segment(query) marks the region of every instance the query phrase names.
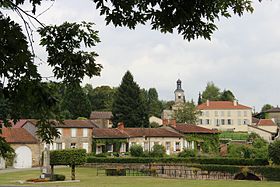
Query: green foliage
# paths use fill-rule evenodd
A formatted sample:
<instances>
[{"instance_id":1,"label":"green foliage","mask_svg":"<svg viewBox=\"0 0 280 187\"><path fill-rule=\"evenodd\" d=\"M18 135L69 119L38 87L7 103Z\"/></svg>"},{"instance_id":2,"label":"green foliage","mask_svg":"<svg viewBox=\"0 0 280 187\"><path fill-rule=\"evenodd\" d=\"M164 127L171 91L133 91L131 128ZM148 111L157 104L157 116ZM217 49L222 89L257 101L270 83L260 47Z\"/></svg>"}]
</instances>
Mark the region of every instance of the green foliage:
<instances>
[{"instance_id":1,"label":"green foliage","mask_svg":"<svg viewBox=\"0 0 280 187\"><path fill-rule=\"evenodd\" d=\"M6 142L5 138L1 137L0 138L0 157L4 157L3 158L8 160L9 159L14 157L15 153L14 154L14 149Z\"/></svg>"},{"instance_id":2,"label":"green foliage","mask_svg":"<svg viewBox=\"0 0 280 187\"><path fill-rule=\"evenodd\" d=\"M143 156L143 147L140 145L134 144L136 145L132 145L130 148L130 152L131 156L135 157L139 157Z\"/></svg>"},{"instance_id":3,"label":"green foliage","mask_svg":"<svg viewBox=\"0 0 280 187\"><path fill-rule=\"evenodd\" d=\"M273 106L269 104L265 104L265 106L264 104L261 110L261 112L264 112L268 110L273 108Z\"/></svg>"},{"instance_id":4,"label":"green foliage","mask_svg":"<svg viewBox=\"0 0 280 187\"><path fill-rule=\"evenodd\" d=\"M152 116L161 117L161 111L162 113L161 109L162 109L161 103L158 98L158 94L156 89L154 88L150 88L148 91L148 106L149 116Z\"/></svg>"},{"instance_id":5,"label":"green foliage","mask_svg":"<svg viewBox=\"0 0 280 187\"><path fill-rule=\"evenodd\" d=\"M104 15L107 24L112 23L116 26L125 26L134 29L137 24L141 24L150 23L153 30L159 30L164 33L173 33L176 29L179 34L183 35L184 39L190 40L195 38L202 37L206 39L210 39L211 35L217 28L215 24L215 20L218 20L222 17L230 18L232 14L236 14L240 16L245 12L253 12L252 2L249 0L228 0L224 1L216 0L210 2L206 1L198 1L194 0L182 1L177 0L173 1L160 0L148 1L112 1L105 3L101 0L94 0L97 9L100 10L100 15Z\"/></svg>"},{"instance_id":6,"label":"green foliage","mask_svg":"<svg viewBox=\"0 0 280 187\"><path fill-rule=\"evenodd\" d=\"M168 110L172 109L172 106L176 103L173 101L161 101L162 109L163 110L167 109Z\"/></svg>"},{"instance_id":7,"label":"green foliage","mask_svg":"<svg viewBox=\"0 0 280 187\"><path fill-rule=\"evenodd\" d=\"M50 151L50 164L53 165L80 165L85 163L86 161L86 150L84 149L67 149L63 150L58 150Z\"/></svg>"},{"instance_id":8,"label":"green foliage","mask_svg":"<svg viewBox=\"0 0 280 187\"><path fill-rule=\"evenodd\" d=\"M153 147L152 151L150 152L150 156L155 157L164 157L166 152L165 147L163 145L155 144Z\"/></svg>"},{"instance_id":9,"label":"green foliage","mask_svg":"<svg viewBox=\"0 0 280 187\"><path fill-rule=\"evenodd\" d=\"M160 125L159 124L155 122L151 122L150 125L151 128L158 128Z\"/></svg>"},{"instance_id":10,"label":"green foliage","mask_svg":"<svg viewBox=\"0 0 280 187\"><path fill-rule=\"evenodd\" d=\"M91 78L92 77L100 74L102 66L95 63L95 59L98 55L94 52L88 52L80 50L83 43L85 47L92 47L96 45L100 41L98 36L98 32L92 29L94 23L90 23L82 22L81 24L64 22L61 26L46 26L38 30L41 36L41 40L40 45L45 46L48 53L48 65L54 68L53 71L55 77L59 79L64 79L64 81L70 83L74 82L81 81L85 75Z\"/></svg>"},{"instance_id":11,"label":"green foliage","mask_svg":"<svg viewBox=\"0 0 280 187\"><path fill-rule=\"evenodd\" d=\"M93 89L91 84L86 84L84 88L83 88L86 92L91 104L91 107L92 111L112 111L112 107L114 95L116 91L116 89L108 86L103 86L97 87Z\"/></svg>"},{"instance_id":12,"label":"green foliage","mask_svg":"<svg viewBox=\"0 0 280 187\"><path fill-rule=\"evenodd\" d=\"M217 134L190 134L184 137L188 141L193 141L197 144L198 143L200 143L202 151L202 152L207 153L214 153L214 154L219 152L219 135Z\"/></svg>"},{"instance_id":13,"label":"green foliage","mask_svg":"<svg viewBox=\"0 0 280 187\"><path fill-rule=\"evenodd\" d=\"M117 91L114 99L112 111L113 116L112 121L115 128L119 122L124 122L126 128L127 127L147 127L149 126L148 115L144 101L144 99L142 95L141 94L140 89L136 82L134 82L132 74L128 71L127 71L122 79L122 82Z\"/></svg>"},{"instance_id":14,"label":"green foliage","mask_svg":"<svg viewBox=\"0 0 280 187\"><path fill-rule=\"evenodd\" d=\"M200 113L201 112L197 110L195 104L192 102L188 102L184 103L182 107L181 107L176 111L175 112L174 117L176 120L176 122L180 123L193 124L197 124L198 116Z\"/></svg>"},{"instance_id":15,"label":"green foliage","mask_svg":"<svg viewBox=\"0 0 280 187\"><path fill-rule=\"evenodd\" d=\"M87 159L87 163L175 163L196 164L211 164L228 165L232 165L253 166L264 166L269 164L267 159L252 159L230 158L223 158L219 157L215 158L191 157L187 158L171 157L165 157L161 158L157 157L130 157L124 158L126 157L114 158L106 158L104 157L100 158L92 156L88 156Z\"/></svg>"},{"instance_id":16,"label":"green foliage","mask_svg":"<svg viewBox=\"0 0 280 187\"><path fill-rule=\"evenodd\" d=\"M184 148L182 152L178 153L178 157L185 157L183 158L188 157L196 157L197 153L196 150L190 149L186 149Z\"/></svg>"},{"instance_id":17,"label":"green foliage","mask_svg":"<svg viewBox=\"0 0 280 187\"><path fill-rule=\"evenodd\" d=\"M233 93L229 90L224 90L224 91L220 93L220 100L223 101L232 101L232 102L236 99Z\"/></svg>"},{"instance_id":18,"label":"green foliage","mask_svg":"<svg viewBox=\"0 0 280 187\"><path fill-rule=\"evenodd\" d=\"M207 101L207 100L212 101L218 101L220 98L220 89L212 82L208 82L206 87L205 89L202 93L202 99L203 103Z\"/></svg>"},{"instance_id":19,"label":"green foliage","mask_svg":"<svg viewBox=\"0 0 280 187\"><path fill-rule=\"evenodd\" d=\"M89 100L82 88L81 88L79 84L70 84L72 85L67 85L64 97L63 98L61 106L62 110L67 111L69 111L70 114L72 119L76 119L79 117L84 117L88 118L90 115L91 109L91 105Z\"/></svg>"},{"instance_id":20,"label":"green foliage","mask_svg":"<svg viewBox=\"0 0 280 187\"><path fill-rule=\"evenodd\" d=\"M272 160L274 164L279 165L280 165L280 140L278 140L274 142L269 145L268 150L268 154L270 159Z\"/></svg>"}]
</instances>

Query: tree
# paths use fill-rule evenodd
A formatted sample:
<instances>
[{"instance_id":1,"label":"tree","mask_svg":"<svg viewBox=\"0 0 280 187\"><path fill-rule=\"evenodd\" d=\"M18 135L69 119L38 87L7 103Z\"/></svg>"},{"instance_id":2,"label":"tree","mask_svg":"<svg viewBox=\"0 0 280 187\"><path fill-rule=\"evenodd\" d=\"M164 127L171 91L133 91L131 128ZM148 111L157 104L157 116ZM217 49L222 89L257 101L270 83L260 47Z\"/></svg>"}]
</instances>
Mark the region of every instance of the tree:
<instances>
[{"instance_id":1,"label":"tree","mask_svg":"<svg viewBox=\"0 0 280 187\"><path fill-rule=\"evenodd\" d=\"M273 108L273 106L269 104L265 104L265 106L264 104L261 110L261 112L266 112L268 110Z\"/></svg>"},{"instance_id":2,"label":"tree","mask_svg":"<svg viewBox=\"0 0 280 187\"><path fill-rule=\"evenodd\" d=\"M148 127L149 123L148 119L148 115L144 101L144 99L142 95L141 94L140 88L136 82L134 82L132 74L128 71L127 71L123 77L122 80L121 84L118 88L114 98L113 106L112 111L113 116L112 121L115 128L119 122L124 122L125 126L128 127Z\"/></svg>"},{"instance_id":3,"label":"tree","mask_svg":"<svg viewBox=\"0 0 280 187\"><path fill-rule=\"evenodd\" d=\"M84 88L85 92L86 91L91 104L92 110L93 111L110 111L112 110L112 106L114 95L116 91L117 90L108 86L103 86L97 87L93 89L91 85L87 84L86 84Z\"/></svg>"},{"instance_id":4,"label":"tree","mask_svg":"<svg viewBox=\"0 0 280 187\"><path fill-rule=\"evenodd\" d=\"M204 91L202 93L202 99L203 103L207 101L207 100L214 101L218 101L220 98L220 89L212 82L208 82L206 87Z\"/></svg>"},{"instance_id":5,"label":"tree","mask_svg":"<svg viewBox=\"0 0 280 187\"><path fill-rule=\"evenodd\" d=\"M220 95L220 100L223 101L232 101L232 102L236 99L233 93L229 90L224 90Z\"/></svg>"},{"instance_id":6,"label":"tree","mask_svg":"<svg viewBox=\"0 0 280 187\"><path fill-rule=\"evenodd\" d=\"M132 145L130 148L130 152L131 156L138 157L144 156L143 155L144 151L143 153L143 147L140 145L134 144L136 145Z\"/></svg>"},{"instance_id":7,"label":"tree","mask_svg":"<svg viewBox=\"0 0 280 187\"><path fill-rule=\"evenodd\" d=\"M73 85L69 85L66 87L65 96L63 97L62 104L62 110L67 111L69 111L70 115L69 117L73 118L71 119L76 119L79 117L89 117L91 110L91 105L89 100L83 89L81 88L79 84L71 84Z\"/></svg>"},{"instance_id":8,"label":"tree","mask_svg":"<svg viewBox=\"0 0 280 187\"><path fill-rule=\"evenodd\" d=\"M278 141L275 141L269 145L268 150L269 157L273 162L274 164L279 165L280 165L280 140L276 140Z\"/></svg>"},{"instance_id":9,"label":"tree","mask_svg":"<svg viewBox=\"0 0 280 187\"><path fill-rule=\"evenodd\" d=\"M199 111L196 108L195 104L192 102L186 102L183 106L176 111L175 112L174 116L176 120L176 122L180 123L195 124L197 123Z\"/></svg>"},{"instance_id":10,"label":"tree","mask_svg":"<svg viewBox=\"0 0 280 187\"><path fill-rule=\"evenodd\" d=\"M158 98L158 94L156 89L154 88L150 88L147 92L146 89L144 95L146 98L147 106L148 108L148 112L149 116L153 116L160 117L161 115L162 108L161 103Z\"/></svg>"}]
</instances>

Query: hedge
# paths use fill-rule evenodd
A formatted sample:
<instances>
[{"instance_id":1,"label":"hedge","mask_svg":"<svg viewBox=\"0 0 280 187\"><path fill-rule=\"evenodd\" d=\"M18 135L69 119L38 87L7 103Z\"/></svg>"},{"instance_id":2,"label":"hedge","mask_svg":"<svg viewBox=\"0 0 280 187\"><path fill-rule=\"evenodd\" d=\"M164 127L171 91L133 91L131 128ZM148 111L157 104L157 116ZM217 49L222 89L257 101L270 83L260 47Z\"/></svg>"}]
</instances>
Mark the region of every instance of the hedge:
<instances>
[{"instance_id":1,"label":"hedge","mask_svg":"<svg viewBox=\"0 0 280 187\"><path fill-rule=\"evenodd\" d=\"M50 151L50 165L80 165L85 163L86 161L86 150L84 149L66 149L64 150L60 150Z\"/></svg>"},{"instance_id":2,"label":"hedge","mask_svg":"<svg viewBox=\"0 0 280 187\"><path fill-rule=\"evenodd\" d=\"M176 158L164 158L144 157L138 157L132 158L134 157L124 158L105 158L89 156L87 158L87 163L176 163L197 164L208 164L229 165L250 166L264 166L269 164L267 159L246 159L226 158Z\"/></svg>"}]
</instances>

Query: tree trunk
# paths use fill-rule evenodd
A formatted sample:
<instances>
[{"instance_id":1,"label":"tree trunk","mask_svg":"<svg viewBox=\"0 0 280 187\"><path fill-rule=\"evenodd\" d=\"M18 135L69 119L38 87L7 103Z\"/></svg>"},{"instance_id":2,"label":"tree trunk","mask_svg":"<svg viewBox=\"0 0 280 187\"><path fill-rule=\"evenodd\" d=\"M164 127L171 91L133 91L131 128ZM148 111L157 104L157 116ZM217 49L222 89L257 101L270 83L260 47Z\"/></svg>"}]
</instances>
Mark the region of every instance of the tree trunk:
<instances>
[{"instance_id":1,"label":"tree trunk","mask_svg":"<svg viewBox=\"0 0 280 187\"><path fill-rule=\"evenodd\" d=\"M75 180L75 165L71 165L71 180Z\"/></svg>"}]
</instances>

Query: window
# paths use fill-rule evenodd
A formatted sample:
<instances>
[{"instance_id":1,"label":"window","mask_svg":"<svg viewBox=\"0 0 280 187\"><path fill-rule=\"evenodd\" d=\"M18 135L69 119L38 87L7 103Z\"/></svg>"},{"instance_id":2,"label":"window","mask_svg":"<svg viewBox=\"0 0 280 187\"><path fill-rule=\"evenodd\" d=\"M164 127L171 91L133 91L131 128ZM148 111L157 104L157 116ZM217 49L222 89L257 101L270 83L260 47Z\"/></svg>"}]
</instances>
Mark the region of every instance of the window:
<instances>
[{"instance_id":1,"label":"window","mask_svg":"<svg viewBox=\"0 0 280 187\"><path fill-rule=\"evenodd\" d=\"M205 121L208 126L210 124L210 120L208 119L205 120Z\"/></svg>"},{"instance_id":2,"label":"window","mask_svg":"<svg viewBox=\"0 0 280 187\"><path fill-rule=\"evenodd\" d=\"M218 111L215 111L215 117L218 117Z\"/></svg>"},{"instance_id":3,"label":"window","mask_svg":"<svg viewBox=\"0 0 280 187\"><path fill-rule=\"evenodd\" d=\"M220 113L222 118L223 116L224 118L224 111L221 111Z\"/></svg>"},{"instance_id":4,"label":"window","mask_svg":"<svg viewBox=\"0 0 280 187\"><path fill-rule=\"evenodd\" d=\"M56 150L62 150L62 143L57 143L56 146Z\"/></svg>"},{"instance_id":5,"label":"window","mask_svg":"<svg viewBox=\"0 0 280 187\"><path fill-rule=\"evenodd\" d=\"M165 147L168 152L170 149L171 143L170 142L166 142Z\"/></svg>"},{"instance_id":6,"label":"window","mask_svg":"<svg viewBox=\"0 0 280 187\"><path fill-rule=\"evenodd\" d=\"M175 149L176 151L180 151L180 142L176 142L175 145Z\"/></svg>"},{"instance_id":7,"label":"window","mask_svg":"<svg viewBox=\"0 0 280 187\"><path fill-rule=\"evenodd\" d=\"M239 118L240 116L241 118L241 111L238 111L237 113Z\"/></svg>"},{"instance_id":8,"label":"window","mask_svg":"<svg viewBox=\"0 0 280 187\"><path fill-rule=\"evenodd\" d=\"M85 149L88 154L89 147L88 149L88 143L84 143L82 144L83 148L84 149Z\"/></svg>"},{"instance_id":9,"label":"window","mask_svg":"<svg viewBox=\"0 0 280 187\"><path fill-rule=\"evenodd\" d=\"M248 120L246 119L243 120L243 125L247 125L248 124Z\"/></svg>"},{"instance_id":10,"label":"window","mask_svg":"<svg viewBox=\"0 0 280 187\"><path fill-rule=\"evenodd\" d=\"M75 128L71 128L71 137L76 137L77 133L77 129Z\"/></svg>"},{"instance_id":11,"label":"window","mask_svg":"<svg viewBox=\"0 0 280 187\"><path fill-rule=\"evenodd\" d=\"M63 135L63 131L62 128L57 128L57 130L60 134L61 137Z\"/></svg>"},{"instance_id":12,"label":"window","mask_svg":"<svg viewBox=\"0 0 280 187\"><path fill-rule=\"evenodd\" d=\"M87 128L83 128L83 137L88 137L88 129Z\"/></svg>"},{"instance_id":13,"label":"window","mask_svg":"<svg viewBox=\"0 0 280 187\"><path fill-rule=\"evenodd\" d=\"M202 125L203 125L203 120L201 119L199 119L199 124Z\"/></svg>"},{"instance_id":14,"label":"window","mask_svg":"<svg viewBox=\"0 0 280 187\"><path fill-rule=\"evenodd\" d=\"M227 111L227 116L230 117L231 115L231 111Z\"/></svg>"},{"instance_id":15,"label":"window","mask_svg":"<svg viewBox=\"0 0 280 187\"><path fill-rule=\"evenodd\" d=\"M113 144L108 144L107 147L107 152L113 152Z\"/></svg>"},{"instance_id":16,"label":"window","mask_svg":"<svg viewBox=\"0 0 280 187\"><path fill-rule=\"evenodd\" d=\"M121 153L126 152L126 143L121 143L120 151Z\"/></svg>"},{"instance_id":17,"label":"window","mask_svg":"<svg viewBox=\"0 0 280 187\"><path fill-rule=\"evenodd\" d=\"M209 111L206 111L205 113L206 117L209 117Z\"/></svg>"},{"instance_id":18,"label":"window","mask_svg":"<svg viewBox=\"0 0 280 187\"><path fill-rule=\"evenodd\" d=\"M149 143L148 142L144 142L144 151L148 151L149 149Z\"/></svg>"},{"instance_id":19,"label":"window","mask_svg":"<svg viewBox=\"0 0 280 187\"><path fill-rule=\"evenodd\" d=\"M70 146L70 148L76 148L76 143L71 143Z\"/></svg>"},{"instance_id":20,"label":"window","mask_svg":"<svg viewBox=\"0 0 280 187\"><path fill-rule=\"evenodd\" d=\"M221 125L225 125L225 119L221 119Z\"/></svg>"},{"instance_id":21,"label":"window","mask_svg":"<svg viewBox=\"0 0 280 187\"><path fill-rule=\"evenodd\" d=\"M216 119L215 121L217 127L218 125L219 127L220 123L219 119Z\"/></svg>"},{"instance_id":22,"label":"window","mask_svg":"<svg viewBox=\"0 0 280 187\"><path fill-rule=\"evenodd\" d=\"M232 120L230 119L228 119L227 122L228 125L232 125Z\"/></svg>"}]
</instances>

